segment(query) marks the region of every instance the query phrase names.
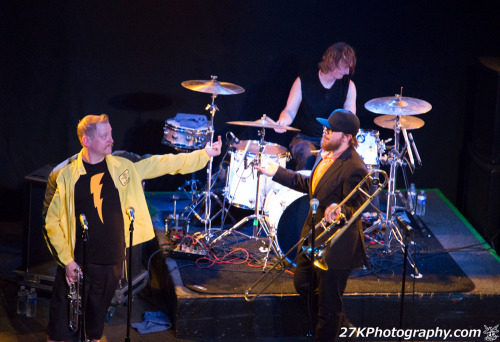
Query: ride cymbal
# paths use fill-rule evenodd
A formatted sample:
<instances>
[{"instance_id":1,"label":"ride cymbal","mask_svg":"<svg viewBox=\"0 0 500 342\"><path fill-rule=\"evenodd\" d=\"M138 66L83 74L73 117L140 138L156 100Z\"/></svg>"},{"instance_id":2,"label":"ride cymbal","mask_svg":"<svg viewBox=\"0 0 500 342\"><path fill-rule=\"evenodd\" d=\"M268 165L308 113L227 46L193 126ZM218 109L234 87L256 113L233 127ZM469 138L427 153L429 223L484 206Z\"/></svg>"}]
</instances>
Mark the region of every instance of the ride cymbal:
<instances>
[{"instance_id":1,"label":"ride cymbal","mask_svg":"<svg viewBox=\"0 0 500 342\"><path fill-rule=\"evenodd\" d=\"M403 97L399 95L396 95L392 97L388 97L376 98L371 100L365 103L365 108L369 111L377 114L400 115L398 116L412 115L416 115L425 113L431 110L432 106L426 101L414 98L407 97Z\"/></svg>"},{"instance_id":2,"label":"ride cymbal","mask_svg":"<svg viewBox=\"0 0 500 342\"><path fill-rule=\"evenodd\" d=\"M253 127L275 129L281 129L291 131L300 131L300 129L295 128L288 126L280 125L278 124L273 120L269 118L264 114L261 119L259 119L255 121L236 121L226 122L227 124L244 126Z\"/></svg>"},{"instance_id":3,"label":"ride cymbal","mask_svg":"<svg viewBox=\"0 0 500 342\"><path fill-rule=\"evenodd\" d=\"M217 81L217 76L210 76L213 78L209 81L205 80L191 80L182 82L181 85L186 88L194 91L213 94L218 95L230 95L243 93L245 91L244 88L234 84L226 82L221 82Z\"/></svg>"},{"instance_id":4,"label":"ride cymbal","mask_svg":"<svg viewBox=\"0 0 500 342\"><path fill-rule=\"evenodd\" d=\"M375 124L379 126L384 128L393 129L398 121L400 125L400 128L408 130L421 128L425 124L423 120L419 118L410 116L403 116L401 117L393 115L383 115L374 119Z\"/></svg>"}]
</instances>

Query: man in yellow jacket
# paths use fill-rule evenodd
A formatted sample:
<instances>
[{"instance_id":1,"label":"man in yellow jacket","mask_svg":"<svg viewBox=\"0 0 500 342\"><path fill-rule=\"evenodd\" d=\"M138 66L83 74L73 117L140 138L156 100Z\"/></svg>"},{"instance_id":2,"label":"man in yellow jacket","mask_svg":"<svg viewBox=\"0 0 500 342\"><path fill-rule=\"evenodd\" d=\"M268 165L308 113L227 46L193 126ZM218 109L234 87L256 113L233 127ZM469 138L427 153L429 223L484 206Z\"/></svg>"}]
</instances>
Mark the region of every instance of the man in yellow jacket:
<instances>
[{"instance_id":1,"label":"man in yellow jacket","mask_svg":"<svg viewBox=\"0 0 500 342\"><path fill-rule=\"evenodd\" d=\"M74 161L63 167L56 179L57 187L46 212L44 233L48 247L59 266L55 277L47 330L49 341L62 341L74 338L74 333L68 328L68 285L76 280L76 272L83 264L83 227L79 224L81 215L84 215L88 223L88 240L86 244L87 267L86 282L90 292L86 293L85 334L87 339L98 342L103 334L105 316L119 281L126 248L130 244L128 232L130 221L127 212L127 208L134 208L135 215L133 246L154 238L154 231L142 187L142 181L167 174L190 173L202 169L211 158L220 154L221 146L221 139L203 149L190 153L178 154L154 155L135 162L125 158L112 155L113 140L111 127L107 114L86 116L78 123L77 132L82 148Z\"/></svg>"}]
</instances>

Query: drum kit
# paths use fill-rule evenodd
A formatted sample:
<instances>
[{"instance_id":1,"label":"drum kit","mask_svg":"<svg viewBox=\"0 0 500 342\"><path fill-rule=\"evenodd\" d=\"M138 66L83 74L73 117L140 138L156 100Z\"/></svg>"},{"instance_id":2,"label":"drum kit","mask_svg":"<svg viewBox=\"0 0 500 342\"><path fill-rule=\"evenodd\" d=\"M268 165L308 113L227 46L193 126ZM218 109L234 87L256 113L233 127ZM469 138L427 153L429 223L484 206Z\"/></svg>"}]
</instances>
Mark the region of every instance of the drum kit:
<instances>
[{"instance_id":1,"label":"drum kit","mask_svg":"<svg viewBox=\"0 0 500 342\"><path fill-rule=\"evenodd\" d=\"M291 156L285 147L265 141L265 130L278 128L288 131L300 131L294 127L280 125L264 114L260 119L253 121L231 121L226 124L258 128L259 140L239 141L233 137L230 152L231 156L225 182L223 203L212 191L212 157L208 163L205 189L184 212L191 211L205 226L205 236L210 247L246 223L251 221L253 225L253 234L248 238L259 238L263 232L269 240L266 251L264 270L271 250L279 257L283 256L281 244L293 245L295 238L280 237L280 229L284 232L290 228L278 229L287 216L294 216L295 222L305 221L305 217L296 219L296 214L301 211L306 213L309 206L308 196L277 184L271 178L261 174L255 166L261 166L273 161L284 167ZM404 165L409 165L412 171L415 167L414 153L419 165L421 161L412 136L406 131L421 128L425 122L415 116L429 111L433 107L425 101L408 97L402 97L402 92L392 97L376 98L365 103L365 108L372 113L382 114L374 119L376 126L394 130L394 145L386 152L386 143L393 139L381 140L378 131L360 129L356 137L358 144L357 151L364 161L369 170L377 169L382 165L390 165L387 198L387 212L363 233L367 236L376 229L385 228L385 236L383 241L377 241L389 250L394 237L402 246L403 240L395 218L396 204L396 169ZM212 102L204 108L210 112L210 121L203 116L193 116L189 114L166 120L163 143L182 151L201 149L214 138L214 118L217 108L214 101L218 95L235 95L246 91L241 87L231 83L219 82L216 75L209 80L195 80L182 82L182 86L193 91L211 94ZM226 200L229 205L255 211L212 239L212 221L215 216L211 218L211 201L214 197L221 206L221 221L228 210L225 206ZM194 209L204 203L204 215L198 215ZM400 140L401 132L406 143L401 147ZM297 231L297 240L300 235L301 223ZM405 154L409 155L409 162L405 162ZM414 262L409 259L412 266L416 270ZM302 171L307 176L311 171Z\"/></svg>"}]
</instances>

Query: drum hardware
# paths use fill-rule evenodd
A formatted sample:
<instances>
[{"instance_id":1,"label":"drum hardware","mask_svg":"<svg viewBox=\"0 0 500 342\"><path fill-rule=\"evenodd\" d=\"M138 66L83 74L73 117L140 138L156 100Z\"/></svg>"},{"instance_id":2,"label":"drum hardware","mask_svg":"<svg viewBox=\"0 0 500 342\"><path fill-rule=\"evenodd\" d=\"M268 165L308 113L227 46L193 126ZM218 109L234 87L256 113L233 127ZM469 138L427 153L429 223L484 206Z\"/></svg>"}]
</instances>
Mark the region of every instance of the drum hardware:
<instances>
[{"instance_id":1,"label":"drum hardware","mask_svg":"<svg viewBox=\"0 0 500 342\"><path fill-rule=\"evenodd\" d=\"M424 126L424 121L420 118L409 116L404 116L400 117L393 115L383 115L374 119L374 123L381 127L385 128L392 129L398 120L401 129L409 130L410 129L416 129L420 128Z\"/></svg>"},{"instance_id":2,"label":"drum hardware","mask_svg":"<svg viewBox=\"0 0 500 342\"><path fill-rule=\"evenodd\" d=\"M368 169L378 168L380 165L380 155L385 152L385 146L384 142L379 139L379 132L375 130L371 130L359 129L356 139L358 143L356 150L363 160Z\"/></svg>"},{"instance_id":3,"label":"drum hardware","mask_svg":"<svg viewBox=\"0 0 500 342\"><path fill-rule=\"evenodd\" d=\"M220 82L217 80L217 76L211 76L211 80L195 80L185 81L181 83L182 86L188 89L198 92L208 93L214 95L230 95L243 93L245 91L244 88L234 84L226 82Z\"/></svg>"},{"instance_id":4,"label":"drum hardware","mask_svg":"<svg viewBox=\"0 0 500 342\"><path fill-rule=\"evenodd\" d=\"M388 184L387 203L386 215L384 215L371 226L364 231L364 235L368 238L380 244L385 247L385 253L391 253L391 240L396 239L403 253L405 249L405 243L399 227L396 221L396 208L397 201L396 196L397 192L396 187L396 173L397 167L404 165L403 156L407 151L410 156L410 165L413 159L411 152L412 146L409 144L406 130L419 128L423 126L424 122L420 119L412 117L407 117L404 115L413 115L425 113L431 109L431 105L422 100L402 97L402 87L401 89L401 95L395 95L397 99L391 98L379 98L368 101L365 105L366 109L378 114L395 114L393 115L385 115L377 117L374 122L381 127L386 128L392 128L394 132L394 146L389 152L385 160L390 166L390 172ZM368 234L382 227L385 228L384 242L371 238ZM418 270L411 254L407 253L407 259L415 273L413 276L419 278L423 276ZM404 147L400 149L400 134L402 131L406 143ZM389 121L393 125L389 127Z\"/></svg>"},{"instance_id":5,"label":"drum hardware","mask_svg":"<svg viewBox=\"0 0 500 342\"><path fill-rule=\"evenodd\" d=\"M245 121L227 122L228 124L241 125L260 128L258 134L261 138L257 144L250 141L246 142L241 142L238 144L245 144L245 152L243 152L242 159L238 163L239 166L247 156L249 151L254 152L255 156L250 166L252 167L252 173L256 178L255 186L256 188L255 204L253 205L254 213L242 219L232 227L213 240L211 244L215 244L224 237L232 233L245 223L253 221L253 231L252 236L246 236L249 238L257 239L262 230L268 239L268 248L265 249L266 254L264 258L264 263L263 270L266 271L270 251L273 250L278 256L282 256L280 251L276 236L276 230L271 228L265 218L262 205L265 201L266 194L261 191L262 187L262 178L264 177L253 165L261 166L266 149L272 149L278 146L269 145L265 140L265 128L273 128L277 126L281 128L285 127L290 130L298 130L291 127L278 125L264 114L261 119L254 121ZM246 235L240 232L241 235Z\"/></svg>"},{"instance_id":6,"label":"drum hardware","mask_svg":"<svg viewBox=\"0 0 500 342\"><path fill-rule=\"evenodd\" d=\"M207 119L205 115L179 113L172 119L165 120L164 135L162 142L163 144L171 146L180 151L190 151L203 148L208 141L211 134L211 129L208 125Z\"/></svg>"},{"instance_id":7,"label":"drum hardware","mask_svg":"<svg viewBox=\"0 0 500 342\"><path fill-rule=\"evenodd\" d=\"M226 193L229 201L232 205L240 208L254 210L256 203L256 197L252 195L255 190L257 180L261 180L259 207L263 207L265 196L273 187L275 183L269 177L262 175L258 178L257 171L254 167L257 162L260 145L258 140L248 140L233 144L233 150L231 153L230 165L227 179L229 180ZM280 164L281 166L285 167L290 155L286 148L274 143L264 142L264 148L261 157L261 162L264 163L272 161Z\"/></svg>"},{"instance_id":8,"label":"drum hardware","mask_svg":"<svg viewBox=\"0 0 500 342\"><path fill-rule=\"evenodd\" d=\"M193 91L211 94L211 103L206 106L205 110L208 110L211 114L209 123L210 141L212 144L214 136L214 119L215 113L219 110L215 103L215 98L219 95L230 95L244 93L244 88L227 82L220 82L217 80L217 76L211 76L211 80L207 81L203 80L195 80L185 81L181 83L182 86ZM211 191L212 185L212 171L213 157L211 157L208 164L207 171L207 180L205 190L198 197L188 208L193 214L194 212L196 218L205 225L205 238L210 239L210 233L212 220L211 215L211 201L214 197L221 205L220 198ZM204 217L199 216L194 209L202 201L205 205L205 210Z\"/></svg>"},{"instance_id":9,"label":"drum hardware","mask_svg":"<svg viewBox=\"0 0 500 342\"><path fill-rule=\"evenodd\" d=\"M196 194L198 190L198 186L200 182L196 177L195 173L194 171L191 175L191 180L186 180L182 186L178 188L178 191L183 191L187 198L193 202L195 201ZM189 187L189 191L185 189Z\"/></svg>"},{"instance_id":10,"label":"drum hardware","mask_svg":"<svg viewBox=\"0 0 500 342\"><path fill-rule=\"evenodd\" d=\"M355 213L340 227L338 225L342 222L342 217L331 223L327 223L325 219L315 225L315 231L320 232L316 237L314 245L319 247L315 248L314 255L320 257L314 261L314 265L322 269L329 269L324 260L326 249L331 247L363 212L373 199L388 183L388 177L385 171L376 169L369 172L345 198L333 210L341 206L353 196L359 192L367 198ZM252 284L245 292L245 300L249 302L253 301L259 296L285 271L292 265L287 260L288 255L297 249L311 236L312 228L308 233L301 238L294 246L279 259L277 263ZM264 279L278 269L280 269L274 275L258 292L252 293L255 288L264 281ZM362 187L366 185L366 189L369 182L378 187L371 195ZM309 248L301 248L293 260L297 259L303 252L309 254ZM383 182L374 175L383 176Z\"/></svg>"},{"instance_id":11,"label":"drum hardware","mask_svg":"<svg viewBox=\"0 0 500 342\"><path fill-rule=\"evenodd\" d=\"M237 121L227 122L227 124L246 126L251 127L255 127L263 129L267 128L270 129L282 129L292 131L300 131L300 129L294 128L290 126L286 126L277 124L275 121L268 117L267 117L265 113L260 119L253 121Z\"/></svg>"},{"instance_id":12,"label":"drum hardware","mask_svg":"<svg viewBox=\"0 0 500 342\"><path fill-rule=\"evenodd\" d=\"M189 220L183 216L183 212L180 216L176 213L177 201L180 197L177 195L173 195L172 197L174 204L173 214L169 215L165 220L165 231L166 239L167 243L174 244L181 239L186 235L189 229Z\"/></svg>"},{"instance_id":13,"label":"drum hardware","mask_svg":"<svg viewBox=\"0 0 500 342\"><path fill-rule=\"evenodd\" d=\"M402 86L400 94L395 94L394 97L385 97L373 99L365 103L365 108L369 111L376 114L387 114L396 116L417 115L426 113L432 109L432 106L427 102L419 99L402 96ZM384 127L388 129L393 127Z\"/></svg>"},{"instance_id":14,"label":"drum hardware","mask_svg":"<svg viewBox=\"0 0 500 342\"><path fill-rule=\"evenodd\" d=\"M305 222L310 206L309 196L305 193L300 192L278 184L267 194L264 209L266 219L271 230L276 232L277 246L280 252L278 255L282 255L300 239L302 227L296 222ZM292 264L297 251L293 251L285 258ZM305 176L310 176L312 170L301 170L297 172Z\"/></svg>"}]
</instances>

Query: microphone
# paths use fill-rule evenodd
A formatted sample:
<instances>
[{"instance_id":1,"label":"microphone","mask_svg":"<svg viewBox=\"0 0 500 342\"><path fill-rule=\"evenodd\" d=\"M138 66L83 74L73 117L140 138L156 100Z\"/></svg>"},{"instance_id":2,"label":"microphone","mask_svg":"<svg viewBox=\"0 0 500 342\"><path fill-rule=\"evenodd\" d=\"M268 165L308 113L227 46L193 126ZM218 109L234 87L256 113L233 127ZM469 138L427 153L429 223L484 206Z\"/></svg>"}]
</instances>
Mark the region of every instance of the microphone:
<instances>
[{"instance_id":1,"label":"microphone","mask_svg":"<svg viewBox=\"0 0 500 342\"><path fill-rule=\"evenodd\" d=\"M396 220L397 220L399 226L403 228L408 232L410 232L412 229L412 227L406 223L398 216L396 216Z\"/></svg>"},{"instance_id":2,"label":"microphone","mask_svg":"<svg viewBox=\"0 0 500 342\"><path fill-rule=\"evenodd\" d=\"M240 139L235 136L233 132L228 132L228 133L230 136L232 140L232 142L235 142L233 143L238 144L240 141Z\"/></svg>"},{"instance_id":3,"label":"microphone","mask_svg":"<svg viewBox=\"0 0 500 342\"><path fill-rule=\"evenodd\" d=\"M132 223L133 222L135 221L134 208L132 207L128 207L126 211Z\"/></svg>"},{"instance_id":4,"label":"microphone","mask_svg":"<svg viewBox=\"0 0 500 342\"><path fill-rule=\"evenodd\" d=\"M86 217L83 213L80 216L80 222L81 226L84 230L88 230L88 225Z\"/></svg>"},{"instance_id":5,"label":"microphone","mask_svg":"<svg viewBox=\"0 0 500 342\"><path fill-rule=\"evenodd\" d=\"M314 198L310 200L310 206L312 210L312 213L315 214L316 214L319 204L319 200L315 198Z\"/></svg>"},{"instance_id":6,"label":"microphone","mask_svg":"<svg viewBox=\"0 0 500 342\"><path fill-rule=\"evenodd\" d=\"M246 158L251 144L251 140L248 140L247 144L246 145L245 149L243 153L243 156L239 163L237 168L236 169L237 172L240 168L242 163L245 162L245 170L247 167L246 162Z\"/></svg>"},{"instance_id":7,"label":"microphone","mask_svg":"<svg viewBox=\"0 0 500 342\"><path fill-rule=\"evenodd\" d=\"M413 149L415 153L415 156L419 165L421 166L422 164L421 159L420 157L416 146L412 135L410 132L408 135L410 142L411 146Z\"/></svg>"}]
</instances>

